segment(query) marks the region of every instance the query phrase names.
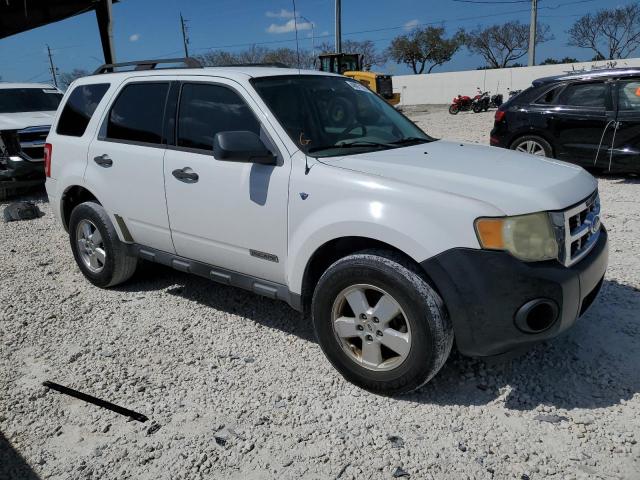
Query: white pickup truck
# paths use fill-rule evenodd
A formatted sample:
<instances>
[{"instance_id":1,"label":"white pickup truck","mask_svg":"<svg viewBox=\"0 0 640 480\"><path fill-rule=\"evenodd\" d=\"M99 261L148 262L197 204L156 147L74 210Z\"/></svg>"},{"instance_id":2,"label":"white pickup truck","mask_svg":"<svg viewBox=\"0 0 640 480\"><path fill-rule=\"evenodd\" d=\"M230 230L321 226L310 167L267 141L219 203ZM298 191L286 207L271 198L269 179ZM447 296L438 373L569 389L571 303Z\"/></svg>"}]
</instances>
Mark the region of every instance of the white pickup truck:
<instances>
[{"instance_id":1,"label":"white pickup truck","mask_svg":"<svg viewBox=\"0 0 640 480\"><path fill-rule=\"evenodd\" d=\"M47 191L53 210L69 234L71 248L81 272L95 285L108 288L132 277L139 257L288 302L295 309L309 312L320 344L328 359L350 381L372 391L389 394L410 391L430 380L446 361L454 340L462 353L477 356L496 355L555 336L570 327L593 301L600 288L607 264L607 232L601 224L597 181L580 167L492 147L436 140L359 83L341 76L279 68L255 67L156 69L154 64L138 63L138 71L102 72L119 68L110 66L71 85L56 116L46 147Z\"/></svg>"},{"instance_id":2,"label":"white pickup truck","mask_svg":"<svg viewBox=\"0 0 640 480\"><path fill-rule=\"evenodd\" d=\"M58 89L46 84L28 83L0 83L0 199L22 187L44 183L44 174L43 161L45 140L56 111L63 95Z\"/></svg>"}]
</instances>

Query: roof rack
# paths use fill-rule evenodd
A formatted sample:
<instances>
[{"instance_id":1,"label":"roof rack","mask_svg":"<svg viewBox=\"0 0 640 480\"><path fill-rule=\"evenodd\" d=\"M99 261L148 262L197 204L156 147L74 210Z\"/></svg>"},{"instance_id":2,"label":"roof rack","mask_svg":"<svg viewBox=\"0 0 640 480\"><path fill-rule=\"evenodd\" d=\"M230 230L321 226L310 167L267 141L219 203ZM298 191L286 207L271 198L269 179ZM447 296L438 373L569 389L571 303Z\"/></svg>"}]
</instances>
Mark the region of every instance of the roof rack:
<instances>
[{"instance_id":1,"label":"roof rack","mask_svg":"<svg viewBox=\"0 0 640 480\"><path fill-rule=\"evenodd\" d=\"M125 67L135 67L133 71L149 70L153 70L160 64L183 64L184 66L178 68L202 68L202 64L196 59L189 57L183 58L155 59L109 64L103 64L93 72L94 75L115 72L116 68Z\"/></svg>"}]
</instances>

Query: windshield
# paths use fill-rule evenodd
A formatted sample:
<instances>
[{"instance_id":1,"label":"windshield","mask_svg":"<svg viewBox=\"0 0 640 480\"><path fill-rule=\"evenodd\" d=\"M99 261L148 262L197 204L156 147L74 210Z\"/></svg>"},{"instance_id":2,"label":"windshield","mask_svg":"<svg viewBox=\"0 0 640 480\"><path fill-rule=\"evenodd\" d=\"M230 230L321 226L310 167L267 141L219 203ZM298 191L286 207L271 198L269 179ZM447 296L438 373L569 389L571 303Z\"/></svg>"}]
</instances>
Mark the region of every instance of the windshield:
<instances>
[{"instance_id":1,"label":"windshield","mask_svg":"<svg viewBox=\"0 0 640 480\"><path fill-rule=\"evenodd\" d=\"M304 153L317 157L338 156L399 147L432 141L423 131L382 99L358 82L344 77L312 75L294 75L256 78L251 83L292 139Z\"/></svg>"},{"instance_id":2,"label":"windshield","mask_svg":"<svg viewBox=\"0 0 640 480\"><path fill-rule=\"evenodd\" d=\"M54 89L32 88L18 88L0 89L0 114L5 113L31 112L48 111L56 111L63 95L58 91Z\"/></svg>"}]
</instances>

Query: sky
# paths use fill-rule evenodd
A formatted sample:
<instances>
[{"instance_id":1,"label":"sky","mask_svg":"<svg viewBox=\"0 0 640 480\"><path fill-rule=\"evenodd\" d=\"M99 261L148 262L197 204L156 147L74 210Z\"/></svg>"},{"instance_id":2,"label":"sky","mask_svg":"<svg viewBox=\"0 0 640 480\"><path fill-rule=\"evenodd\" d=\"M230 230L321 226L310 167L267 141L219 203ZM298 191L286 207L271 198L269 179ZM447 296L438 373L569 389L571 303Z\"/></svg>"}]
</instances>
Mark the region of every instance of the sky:
<instances>
[{"instance_id":1,"label":"sky","mask_svg":"<svg viewBox=\"0 0 640 480\"><path fill-rule=\"evenodd\" d=\"M201 54L210 49L241 50L255 44L270 47L296 47L292 16L293 0L122 0L113 6L115 48L117 61L184 56L179 18L180 12L187 21L191 55ZM384 50L395 36L406 33L416 26L442 25L450 35L460 28L470 29L517 20L529 24L530 0L495 0L491 3L466 3L458 0L343 0L342 40L373 40L379 50ZM50 45L58 72L68 72L77 68L92 71L104 62L94 13L89 13L0 40L0 76L3 81L51 81L45 45ZM549 25L555 38L537 47L537 62L549 57L560 58L569 56L588 61L594 56L592 51L567 46L567 30L577 18L588 12L634 3L634 0L539 0L539 21ZM325 41L333 42L334 22L334 0L296 0L300 47L308 49ZM433 72L475 69L485 63L481 58L463 49L448 63ZM405 66L390 63L378 69L393 74L409 73ZM470 0L476 2L489 0Z\"/></svg>"}]
</instances>

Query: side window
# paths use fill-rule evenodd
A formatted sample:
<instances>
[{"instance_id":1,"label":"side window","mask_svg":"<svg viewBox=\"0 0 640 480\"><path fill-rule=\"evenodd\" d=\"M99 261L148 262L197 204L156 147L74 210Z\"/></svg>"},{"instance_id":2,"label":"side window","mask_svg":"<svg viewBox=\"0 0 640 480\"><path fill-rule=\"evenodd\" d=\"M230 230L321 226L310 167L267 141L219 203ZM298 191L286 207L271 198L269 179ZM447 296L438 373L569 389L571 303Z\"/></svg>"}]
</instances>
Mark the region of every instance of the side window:
<instances>
[{"instance_id":1,"label":"side window","mask_svg":"<svg viewBox=\"0 0 640 480\"><path fill-rule=\"evenodd\" d=\"M600 82L594 83L574 84L567 86L560 96L560 101L561 105L599 108L605 109L606 97L606 84Z\"/></svg>"},{"instance_id":2,"label":"side window","mask_svg":"<svg viewBox=\"0 0 640 480\"><path fill-rule=\"evenodd\" d=\"M57 126L56 133L62 135L81 137L84 133L89 122L99 103L110 86L110 84L92 84L90 85L79 85L72 91L63 109Z\"/></svg>"},{"instance_id":3,"label":"side window","mask_svg":"<svg viewBox=\"0 0 640 480\"><path fill-rule=\"evenodd\" d=\"M621 111L640 111L640 80L632 80L634 81L621 82L617 84L618 96L618 109Z\"/></svg>"},{"instance_id":4,"label":"side window","mask_svg":"<svg viewBox=\"0 0 640 480\"><path fill-rule=\"evenodd\" d=\"M554 103L558 95L562 89L562 86L556 86L546 92L537 99L534 103L546 105Z\"/></svg>"},{"instance_id":5,"label":"side window","mask_svg":"<svg viewBox=\"0 0 640 480\"><path fill-rule=\"evenodd\" d=\"M111 109L107 120L106 139L158 144L162 144L162 130L164 111L167 93L169 88L169 83L161 83L146 82L129 84L122 89Z\"/></svg>"},{"instance_id":6,"label":"side window","mask_svg":"<svg viewBox=\"0 0 640 480\"><path fill-rule=\"evenodd\" d=\"M179 108L178 123L177 146L207 150L213 150L213 139L218 132L225 131L250 131L260 136L260 125L250 108L238 94L229 88L223 86L208 84L185 84L182 89Z\"/></svg>"}]
</instances>

